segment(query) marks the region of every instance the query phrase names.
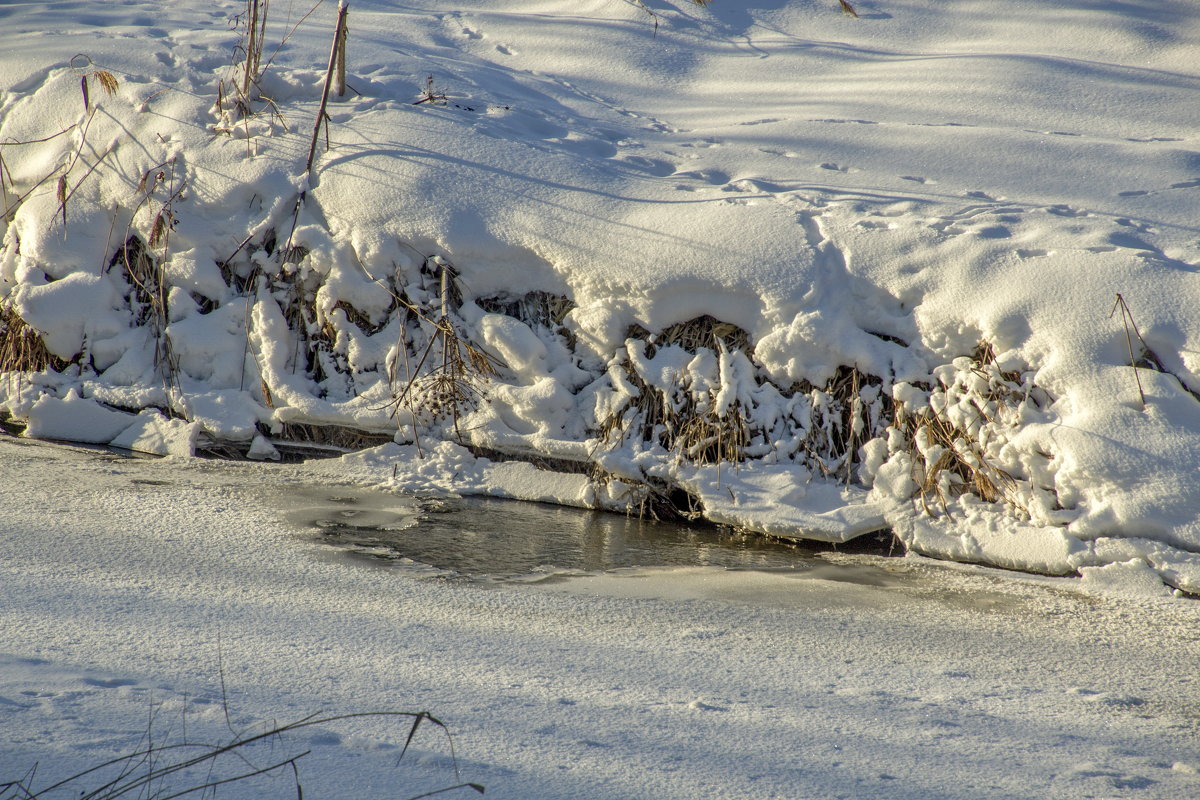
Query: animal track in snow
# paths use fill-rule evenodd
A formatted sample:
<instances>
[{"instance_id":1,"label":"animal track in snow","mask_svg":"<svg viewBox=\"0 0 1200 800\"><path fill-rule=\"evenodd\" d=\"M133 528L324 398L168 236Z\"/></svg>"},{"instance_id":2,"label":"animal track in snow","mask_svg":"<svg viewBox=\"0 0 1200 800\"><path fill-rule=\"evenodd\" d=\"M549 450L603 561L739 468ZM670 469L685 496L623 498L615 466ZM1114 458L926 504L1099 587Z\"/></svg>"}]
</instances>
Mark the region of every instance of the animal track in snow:
<instances>
[{"instance_id":1,"label":"animal track in snow","mask_svg":"<svg viewBox=\"0 0 1200 800\"><path fill-rule=\"evenodd\" d=\"M858 119L824 118L818 119L810 119L806 121L812 122L836 124L850 124L873 125L880 124L873 120Z\"/></svg>"},{"instance_id":2,"label":"animal track in snow","mask_svg":"<svg viewBox=\"0 0 1200 800\"><path fill-rule=\"evenodd\" d=\"M728 183L730 178L727 174L719 170L713 169L698 170L674 173L674 177L681 178L691 178L701 180L711 185L723 185Z\"/></svg>"},{"instance_id":3,"label":"animal track in snow","mask_svg":"<svg viewBox=\"0 0 1200 800\"><path fill-rule=\"evenodd\" d=\"M1055 205L1050 206L1045 209L1047 213L1057 216L1066 217L1084 217L1089 216L1089 212L1081 210L1065 204Z\"/></svg>"},{"instance_id":4,"label":"animal track in snow","mask_svg":"<svg viewBox=\"0 0 1200 800\"><path fill-rule=\"evenodd\" d=\"M136 685L136 681L129 679L115 678L111 679L89 678L83 678L82 682L90 686L107 689L124 687Z\"/></svg>"},{"instance_id":5,"label":"animal track in snow","mask_svg":"<svg viewBox=\"0 0 1200 800\"><path fill-rule=\"evenodd\" d=\"M663 177L674 174L677 166L671 162L634 155L620 157L618 160L647 173L659 177Z\"/></svg>"}]
</instances>

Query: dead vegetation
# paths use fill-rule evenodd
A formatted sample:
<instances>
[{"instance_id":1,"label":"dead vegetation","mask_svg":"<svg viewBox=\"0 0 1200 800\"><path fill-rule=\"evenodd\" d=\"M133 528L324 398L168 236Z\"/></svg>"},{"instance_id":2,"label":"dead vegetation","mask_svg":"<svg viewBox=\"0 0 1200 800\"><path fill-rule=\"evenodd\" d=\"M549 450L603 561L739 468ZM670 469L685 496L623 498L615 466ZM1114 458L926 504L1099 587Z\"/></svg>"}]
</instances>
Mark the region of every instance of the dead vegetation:
<instances>
[{"instance_id":1,"label":"dead vegetation","mask_svg":"<svg viewBox=\"0 0 1200 800\"><path fill-rule=\"evenodd\" d=\"M62 371L70 363L50 353L47 348L41 334L26 323L13 309L11 300L0 301L0 373L28 374L47 370Z\"/></svg>"},{"instance_id":2,"label":"dead vegetation","mask_svg":"<svg viewBox=\"0 0 1200 800\"><path fill-rule=\"evenodd\" d=\"M271 787L281 790L281 795L304 798L300 767L312 749L302 749L295 741L307 731L333 728L348 721L374 720L382 724L400 722L399 735L406 737L395 762L402 762L422 725L434 726L444 733L455 784L408 798L412 800L468 789L483 795L484 785L462 780L449 728L429 712L383 711L331 714L314 713L289 723L272 723L240 731L232 725L227 701L223 700L227 731L223 738L208 739L189 736L186 717L178 724L163 725L156 719L157 709L152 707L149 725L141 740L131 751L64 777L41 778L44 767L34 762L22 776L0 783L0 800L43 800L72 795L89 800L119 800L123 798L175 798L185 796L216 797L219 789L236 785L274 797ZM257 777L285 778L284 783L253 782Z\"/></svg>"},{"instance_id":3,"label":"dead vegetation","mask_svg":"<svg viewBox=\"0 0 1200 800\"><path fill-rule=\"evenodd\" d=\"M596 437L608 447L635 440L646 446L658 446L673 454L677 462L695 465L737 465L751 458L798 461L822 476L851 481L858 457L858 446L881 432L888 422L887 398L881 391L882 380L852 367L842 367L820 388L804 381L782 390L768 381L755 361L748 333L734 325L704 316L670 326L656 335L634 327L628 333L626 352L610 365L610 375L625 399L611 405L597 422ZM684 370L655 367L656 355L674 347L692 357ZM682 364L686 357L674 356L674 364Z\"/></svg>"},{"instance_id":4,"label":"dead vegetation","mask_svg":"<svg viewBox=\"0 0 1200 800\"><path fill-rule=\"evenodd\" d=\"M408 340L399 342L396 348L404 362L404 388L399 388L399 371L393 365L391 382L393 397L389 407L394 418L401 409L407 411L415 431L416 425L451 420L457 440L462 441L460 421L485 394L485 385L499 374L497 361L470 341L456 312L463 301L457 270L443 258L427 258L422 269L423 276L436 281L437 312L421 308L393 293L408 309L412 323ZM417 344L425 339L423 349Z\"/></svg>"},{"instance_id":5,"label":"dead vegetation","mask_svg":"<svg viewBox=\"0 0 1200 800\"><path fill-rule=\"evenodd\" d=\"M1049 406L1052 398L1033 384L1030 375L1000 369L996 362L996 354L990 342L981 342L969 357L956 359L954 368L942 371L930 394L929 402L917 410L898 405L894 425L900 431L912 458L916 497L928 515L949 514L952 500L969 493L988 503L1002 503L1019 517L1028 519L1031 514L1024 489L1029 480L997 464L995 440L1006 427L1018 425L1023 408L1028 405L1039 410Z\"/></svg>"}]
</instances>

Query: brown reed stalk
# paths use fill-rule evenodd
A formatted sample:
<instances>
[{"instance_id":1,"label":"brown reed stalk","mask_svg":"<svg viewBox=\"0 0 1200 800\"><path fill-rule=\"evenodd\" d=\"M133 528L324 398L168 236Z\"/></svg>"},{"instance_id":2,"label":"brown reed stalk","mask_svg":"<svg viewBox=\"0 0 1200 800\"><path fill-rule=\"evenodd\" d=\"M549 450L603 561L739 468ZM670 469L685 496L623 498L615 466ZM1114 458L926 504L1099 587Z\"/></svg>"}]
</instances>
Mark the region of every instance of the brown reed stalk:
<instances>
[{"instance_id":1,"label":"brown reed stalk","mask_svg":"<svg viewBox=\"0 0 1200 800\"><path fill-rule=\"evenodd\" d=\"M1119 308L1121 312L1125 330L1125 335L1130 361L1130 365L1133 369L1143 411L1146 407L1146 399L1138 370L1138 359L1134 353L1130 334L1131 328L1145 351L1149 350L1137 327L1130 310L1121 293L1117 293L1115 302L1109 318L1113 317Z\"/></svg>"},{"instance_id":2,"label":"brown reed stalk","mask_svg":"<svg viewBox=\"0 0 1200 800\"><path fill-rule=\"evenodd\" d=\"M340 52L345 44L343 32L345 28L350 4L344 0L340 0L337 22L335 29L328 67L323 87L322 96L311 139L309 151L305 167L305 173L311 173L322 123L327 123L329 118L326 110L330 91Z\"/></svg>"}]
</instances>

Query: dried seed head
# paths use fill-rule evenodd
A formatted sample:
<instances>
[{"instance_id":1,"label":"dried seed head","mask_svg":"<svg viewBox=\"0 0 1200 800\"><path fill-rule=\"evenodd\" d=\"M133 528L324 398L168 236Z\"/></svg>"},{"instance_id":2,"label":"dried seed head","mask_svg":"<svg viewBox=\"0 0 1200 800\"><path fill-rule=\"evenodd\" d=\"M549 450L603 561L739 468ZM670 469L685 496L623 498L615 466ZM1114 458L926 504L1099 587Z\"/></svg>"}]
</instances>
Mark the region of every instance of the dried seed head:
<instances>
[{"instance_id":1,"label":"dried seed head","mask_svg":"<svg viewBox=\"0 0 1200 800\"><path fill-rule=\"evenodd\" d=\"M119 87L119 83L116 77L111 73L105 70L96 70L93 74L106 94L110 96L114 95Z\"/></svg>"},{"instance_id":2,"label":"dried seed head","mask_svg":"<svg viewBox=\"0 0 1200 800\"><path fill-rule=\"evenodd\" d=\"M150 246L155 247L159 246L164 240L167 228L167 223L162 211L155 217L149 239Z\"/></svg>"}]
</instances>

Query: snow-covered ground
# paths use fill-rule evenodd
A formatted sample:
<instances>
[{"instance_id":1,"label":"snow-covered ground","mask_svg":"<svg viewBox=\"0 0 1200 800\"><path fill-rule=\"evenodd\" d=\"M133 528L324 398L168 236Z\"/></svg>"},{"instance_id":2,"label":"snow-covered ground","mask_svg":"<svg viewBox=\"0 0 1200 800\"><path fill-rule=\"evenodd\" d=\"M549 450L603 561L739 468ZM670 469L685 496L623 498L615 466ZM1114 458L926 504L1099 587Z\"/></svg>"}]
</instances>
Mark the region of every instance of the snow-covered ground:
<instances>
[{"instance_id":1,"label":"snow-covered ground","mask_svg":"<svg viewBox=\"0 0 1200 800\"><path fill-rule=\"evenodd\" d=\"M33 437L111 444L175 458L122 462L7 438L0 442L3 769L76 766L135 745L150 712L209 737L323 710L430 709L458 732L463 775L506 797L1177 797L1195 794L1194 607L1182 594L1200 594L1200 5L1182 0L862 1L847 15L831 0L566 0L349 4L345 96L333 93L307 170L339 10L331 1L273 0L247 84L248 2L65 1L0 3L0 416ZM693 514L751 531L838 543L891 529L912 554L1073 578L1013 578L911 558L876 567L906 576L878 587L691 568L521 587L439 582L417 572L357 570L294 538L271 497L281 483L309 481L521 498L589 508ZM404 726L361 721L305 734L320 794L366 794L400 776L416 793L452 779L440 740L421 729L418 758L393 767ZM299 440L354 452L310 467L196 462L198 449L270 459Z\"/></svg>"},{"instance_id":2,"label":"snow-covered ground","mask_svg":"<svg viewBox=\"0 0 1200 800\"><path fill-rule=\"evenodd\" d=\"M0 781L20 778L37 762L37 786L140 747L148 730L154 743L229 740L224 705L239 733L299 720L310 714L387 710L430 711L452 730L461 779L486 785L487 797L533 800L884 798L1185 798L1200 793L1199 607L1193 600L1120 593L1096 580L1027 577L908 558L832 557L822 570L751 572L700 567L619 572L564 581L484 583L440 579L416 568L371 566L338 555L284 521L300 489L341 492L337 462L290 466L171 459L150 461L0 436L0 542ZM305 797L403 798L456 782L444 736L426 724L398 767L408 722L372 719L306 729L246 754L258 768L311 749L299 766ZM269 782L222 787L222 798L295 797L289 770Z\"/></svg>"}]
</instances>

